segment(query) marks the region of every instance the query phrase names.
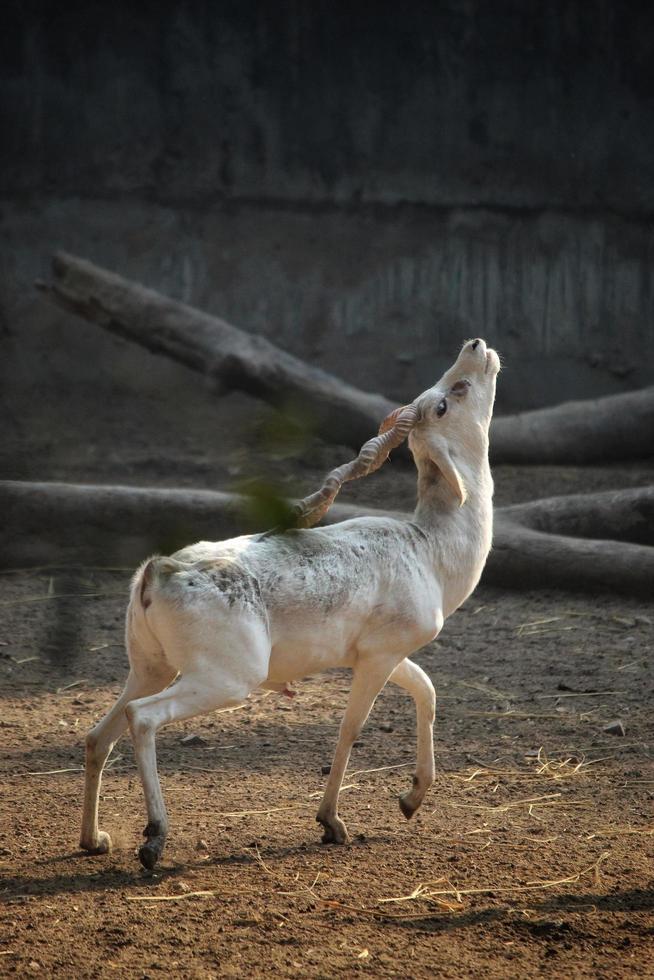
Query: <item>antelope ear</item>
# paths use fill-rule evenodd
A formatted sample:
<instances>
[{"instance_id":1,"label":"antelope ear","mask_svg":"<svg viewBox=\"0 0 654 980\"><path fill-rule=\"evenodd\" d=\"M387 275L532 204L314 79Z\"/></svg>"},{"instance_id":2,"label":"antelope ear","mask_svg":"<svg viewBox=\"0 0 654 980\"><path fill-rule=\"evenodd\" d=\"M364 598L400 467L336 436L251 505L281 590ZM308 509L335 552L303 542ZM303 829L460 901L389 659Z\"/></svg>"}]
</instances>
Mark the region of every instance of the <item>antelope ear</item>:
<instances>
[{"instance_id":1,"label":"antelope ear","mask_svg":"<svg viewBox=\"0 0 654 980\"><path fill-rule=\"evenodd\" d=\"M448 484L459 500L459 506L463 506L467 498L467 492L462 479L451 457L446 441L442 437L432 434L425 441L431 461L435 464Z\"/></svg>"}]
</instances>

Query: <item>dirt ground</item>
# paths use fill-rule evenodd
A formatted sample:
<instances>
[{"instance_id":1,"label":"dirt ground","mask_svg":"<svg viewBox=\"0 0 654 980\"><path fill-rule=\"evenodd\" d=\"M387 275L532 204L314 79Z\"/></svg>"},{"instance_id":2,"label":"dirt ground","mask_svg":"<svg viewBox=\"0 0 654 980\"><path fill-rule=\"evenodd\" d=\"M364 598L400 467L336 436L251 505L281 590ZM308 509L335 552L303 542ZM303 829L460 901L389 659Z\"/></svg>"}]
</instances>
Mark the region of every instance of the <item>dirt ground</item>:
<instances>
[{"instance_id":1,"label":"dirt ground","mask_svg":"<svg viewBox=\"0 0 654 980\"><path fill-rule=\"evenodd\" d=\"M86 858L78 849L84 734L115 700L127 671L121 631L129 570L96 568L15 570L1 574L0 683L3 792L0 801L0 976L114 977L352 976L399 977L654 977L654 653L654 603L553 592L508 593L481 587L447 623L439 640L416 656L438 687L436 781L417 817L406 823L396 801L411 781L415 716L408 696L390 686L383 692L354 751L340 804L353 841L346 847L322 846L314 817L346 699L349 678L341 671L299 682L295 700L260 693L241 708L171 727L158 737L160 769L172 825L163 860L153 875L141 870L135 853L146 817L129 740L116 745L103 785L100 823L114 837L111 855ZM15 476L206 486L224 486L244 468L223 446L209 459L191 431L186 440L156 442L133 434L128 447L114 437L113 448L63 443L49 455L24 454ZM498 503L569 491L653 482L654 466L625 468L497 470ZM345 497L377 505L408 506L413 492L413 474L391 466ZM307 488L339 452L324 447L312 455L312 465L268 460L279 478ZM605 730L619 720L623 736ZM198 735L195 745L181 744L187 734Z\"/></svg>"}]
</instances>

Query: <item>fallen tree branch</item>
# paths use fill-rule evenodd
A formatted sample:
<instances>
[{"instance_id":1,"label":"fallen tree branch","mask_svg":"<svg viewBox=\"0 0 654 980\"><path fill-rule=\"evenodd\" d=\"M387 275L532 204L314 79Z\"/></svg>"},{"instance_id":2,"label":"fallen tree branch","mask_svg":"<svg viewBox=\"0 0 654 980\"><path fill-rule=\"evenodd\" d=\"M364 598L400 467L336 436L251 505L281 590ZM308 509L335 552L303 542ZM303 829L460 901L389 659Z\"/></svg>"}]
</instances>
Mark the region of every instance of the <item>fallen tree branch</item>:
<instances>
[{"instance_id":1,"label":"fallen tree branch","mask_svg":"<svg viewBox=\"0 0 654 980\"><path fill-rule=\"evenodd\" d=\"M36 285L60 306L155 353L166 355L215 380L219 386L239 388L284 409L294 403L310 414L316 433L328 441L358 448L376 431L380 421L398 405L381 395L365 392L288 354L261 336L249 334L224 321L178 302L74 256L59 252L52 260L53 283ZM654 451L654 387L593 400L567 402L554 407L494 418L491 430L491 459L493 463L586 463L651 456ZM397 451L408 459L408 452L402 447Z\"/></svg>"},{"instance_id":2,"label":"fallen tree branch","mask_svg":"<svg viewBox=\"0 0 654 980\"><path fill-rule=\"evenodd\" d=\"M654 546L654 487L648 486L594 493L555 496L501 508L495 512L506 522L520 524L533 531L581 538L619 541Z\"/></svg>"},{"instance_id":3,"label":"fallen tree branch","mask_svg":"<svg viewBox=\"0 0 654 980\"><path fill-rule=\"evenodd\" d=\"M297 406L309 413L315 432L329 442L359 447L376 432L380 421L397 405L380 395L361 391L328 373L313 367L277 347L262 336L249 334L223 320L171 299L84 260L59 252L52 261L53 283L37 283L37 287L59 305L119 336L138 343L156 354L164 354L209 377L221 388L237 388L269 402L283 411Z\"/></svg>"},{"instance_id":4,"label":"fallen tree branch","mask_svg":"<svg viewBox=\"0 0 654 980\"><path fill-rule=\"evenodd\" d=\"M555 406L508 416L497 416L491 424L490 453L492 463L545 464L587 464L654 456L654 385L643 389L596 399L565 402Z\"/></svg>"},{"instance_id":5,"label":"fallen tree branch","mask_svg":"<svg viewBox=\"0 0 654 980\"><path fill-rule=\"evenodd\" d=\"M609 591L625 595L652 597L654 578L654 531L652 523L654 512L654 486L626 490L548 498L496 510L494 540L484 576L486 582L511 588L537 588L548 587L587 591Z\"/></svg>"},{"instance_id":6,"label":"fallen tree branch","mask_svg":"<svg viewBox=\"0 0 654 980\"><path fill-rule=\"evenodd\" d=\"M7 568L53 563L87 565L134 565L150 553L169 553L194 540L213 540L267 528L249 513L247 499L234 494L204 491L18 482L0 482L0 507L5 518L0 537L0 566ZM517 588L558 588L610 592L651 598L654 579L654 552L653 541L654 487L553 498L496 510L494 544L482 579L486 584ZM341 504L333 506L327 516L332 521L378 513L404 518L408 516ZM612 540L600 540L602 533L610 533Z\"/></svg>"}]
</instances>

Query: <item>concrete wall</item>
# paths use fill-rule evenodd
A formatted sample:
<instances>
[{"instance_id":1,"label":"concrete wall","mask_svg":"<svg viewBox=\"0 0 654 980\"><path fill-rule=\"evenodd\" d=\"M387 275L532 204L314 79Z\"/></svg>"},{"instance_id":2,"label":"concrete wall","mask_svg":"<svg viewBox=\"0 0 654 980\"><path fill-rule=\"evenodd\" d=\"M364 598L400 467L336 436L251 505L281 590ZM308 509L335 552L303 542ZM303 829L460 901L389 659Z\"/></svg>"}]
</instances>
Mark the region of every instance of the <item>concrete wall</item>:
<instances>
[{"instance_id":1,"label":"concrete wall","mask_svg":"<svg viewBox=\"0 0 654 980\"><path fill-rule=\"evenodd\" d=\"M174 203L231 197L298 202L412 201L419 204L654 211L654 128L651 124L654 70L651 52L654 18L651 4L614 0L539 3L535 0L413 2L320 0L285 2L167 0L63 3L51 0L8 0L0 63L6 167L1 179L4 193L103 196L138 192Z\"/></svg>"},{"instance_id":2,"label":"concrete wall","mask_svg":"<svg viewBox=\"0 0 654 980\"><path fill-rule=\"evenodd\" d=\"M155 2L65 3L25 0L4 4L0 46L0 117L3 145L0 178L0 328L5 333L4 391L27 404L34 388L57 397L65 378L70 398L92 389L102 398L117 385L128 394L142 386L153 398L166 385L188 391L187 373L159 360L144 373L139 353L76 323L32 296L32 279L46 274L50 251L62 246L276 339L279 344L365 387L406 398L434 378L464 337L482 333L504 353L508 367L501 389L501 408L514 409L651 383L654 334L654 61L651 57L654 7L633 2L537 2L355 3Z\"/></svg>"}]
</instances>

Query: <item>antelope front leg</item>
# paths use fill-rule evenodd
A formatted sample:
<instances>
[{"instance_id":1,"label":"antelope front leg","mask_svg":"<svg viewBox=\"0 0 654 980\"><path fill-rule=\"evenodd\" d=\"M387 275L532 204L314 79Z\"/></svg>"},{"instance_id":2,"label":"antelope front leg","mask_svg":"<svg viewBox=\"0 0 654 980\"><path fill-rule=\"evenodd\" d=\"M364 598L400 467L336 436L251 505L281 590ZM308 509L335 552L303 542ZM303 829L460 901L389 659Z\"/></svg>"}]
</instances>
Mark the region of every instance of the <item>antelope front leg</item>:
<instances>
[{"instance_id":1,"label":"antelope front leg","mask_svg":"<svg viewBox=\"0 0 654 980\"><path fill-rule=\"evenodd\" d=\"M400 664L390 676L390 680L411 694L416 705L417 750L416 769L411 790L400 797L399 802L400 808L405 818L410 819L421 804L427 791L434 781L434 768L433 729L436 696L432 682L424 671L418 665L407 659Z\"/></svg>"},{"instance_id":2,"label":"antelope front leg","mask_svg":"<svg viewBox=\"0 0 654 980\"><path fill-rule=\"evenodd\" d=\"M376 698L384 686L390 674L390 668L367 664L355 666L347 707L341 725L337 744L324 794L315 820L324 827L323 843L332 843L345 844L349 840L346 826L338 815L338 798L353 743L361 732Z\"/></svg>"}]
</instances>

